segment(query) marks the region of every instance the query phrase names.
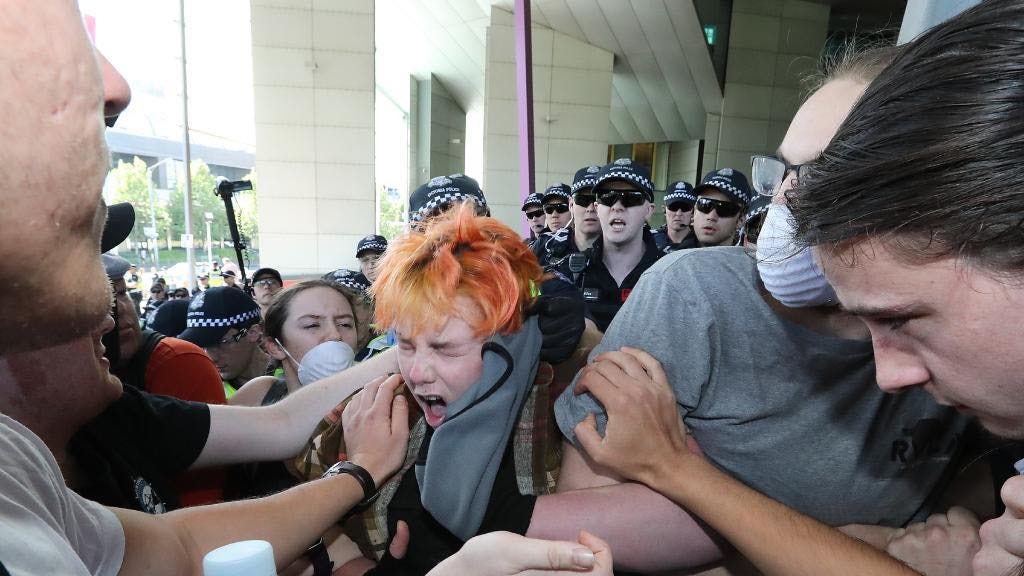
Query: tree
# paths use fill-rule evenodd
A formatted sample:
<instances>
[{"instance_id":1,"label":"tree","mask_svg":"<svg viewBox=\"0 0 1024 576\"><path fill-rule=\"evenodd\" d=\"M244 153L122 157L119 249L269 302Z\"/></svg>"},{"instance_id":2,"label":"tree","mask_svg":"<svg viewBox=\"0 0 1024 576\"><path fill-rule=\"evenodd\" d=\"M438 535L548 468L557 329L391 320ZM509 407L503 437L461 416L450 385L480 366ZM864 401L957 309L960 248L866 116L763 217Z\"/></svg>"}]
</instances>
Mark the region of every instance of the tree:
<instances>
[{"instance_id":1,"label":"tree","mask_svg":"<svg viewBox=\"0 0 1024 576\"><path fill-rule=\"evenodd\" d=\"M132 163L120 160L115 168L109 173L110 191L110 203L130 202L137 211L137 221L140 225L136 225L129 237L133 242L145 243L144 227L152 226L150 215L155 213L156 219L157 234L162 236L171 222L171 217L166 206L159 202L154 195L150 196L150 174L147 169L146 162L135 156ZM151 213L151 203L153 209Z\"/></svg>"},{"instance_id":2,"label":"tree","mask_svg":"<svg viewBox=\"0 0 1024 576\"><path fill-rule=\"evenodd\" d=\"M405 218L406 207L401 197L396 193L384 188L378 194L378 201L380 204L379 226L380 234L384 236L390 241L404 232L406 227Z\"/></svg>"}]
</instances>

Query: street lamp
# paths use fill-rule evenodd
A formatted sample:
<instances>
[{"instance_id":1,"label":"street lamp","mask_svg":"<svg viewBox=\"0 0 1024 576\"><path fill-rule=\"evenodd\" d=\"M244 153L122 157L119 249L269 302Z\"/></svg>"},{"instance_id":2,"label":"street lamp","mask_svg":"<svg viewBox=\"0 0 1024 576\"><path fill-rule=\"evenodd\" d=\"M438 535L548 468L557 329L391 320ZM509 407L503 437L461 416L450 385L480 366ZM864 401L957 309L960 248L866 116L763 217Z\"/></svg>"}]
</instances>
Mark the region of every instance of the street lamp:
<instances>
[{"instance_id":1,"label":"street lamp","mask_svg":"<svg viewBox=\"0 0 1024 576\"><path fill-rule=\"evenodd\" d=\"M152 235L146 233L147 239L154 240L152 247L155 255L155 264L158 270L160 266L159 255L159 242L155 240L158 238L157 227L155 217L155 205L154 188L152 180L152 171L162 164L175 160L172 158L166 158L146 168L150 204L149 208L150 214Z\"/></svg>"}]
</instances>

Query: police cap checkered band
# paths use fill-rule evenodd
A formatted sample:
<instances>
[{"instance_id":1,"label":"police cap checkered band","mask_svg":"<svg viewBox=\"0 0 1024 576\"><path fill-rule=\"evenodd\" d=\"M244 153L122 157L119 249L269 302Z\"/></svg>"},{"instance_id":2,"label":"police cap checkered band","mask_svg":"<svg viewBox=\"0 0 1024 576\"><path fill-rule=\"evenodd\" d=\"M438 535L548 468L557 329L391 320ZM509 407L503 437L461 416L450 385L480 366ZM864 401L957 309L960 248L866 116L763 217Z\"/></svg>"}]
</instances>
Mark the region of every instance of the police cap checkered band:
<instances>
[{"instance_id":1,"label":"police cap checkered band","mask_svg":"<svg viewBox=\"0 0 1024 576\"><path fill-rule=\"evenodd\" d=\"M528 195L522 206L521 210L526 212L526 207L532 205L542 205L542 197L540 193L535 192Z\"/></svg>"},{"instance_id":2,"label":"police cap checkered band","mask_svg":"<svg viewBox=\"0 0 1024 576\"><path fill-rule=\"evenodd\" d=\"M769 196L765 196L758 194L754 198L750 204L746 216L748 220L761 214L766 213L771 203L772 198Z\"/></svg>"},{"instance_id":3,"label":"police cap checkered band","mask_svg":"<svg viewBox=\"0 0 1024 576\"><path fill-rule=\"evenodd\" d=\"M630 182L636 185L647 195L650 200L653 200L653 184L650 179L650 174L647 168L635 164L627 158L622 158L603 167L602 171L597 175L594 187L595 191L604 183L617 180L621 180Z\"/></svg>"},{"instance_id":4,"label":"police cap checkered band","mask_svg":"<svg viewBox=\"0 0 1024 576\"><path fill-rule=\"evenodd\" d=\"M752 194L747 179L744 174L737 170L730 168L724 168L707 173L699 186L694 189L694 193L698 196L711 189L717 189L732 200L745 206L752 200Z\"/></svg>"},{"instance_id":5,"label":"police cap checkered band","mask_svg":"<svg viewBox=\"0 0 1024 576\"><path fill-rule=\"evenodd\" d=\"M601 170L601 166L596 165L592 165L580 169L575 174L571 188L571 192L574 194L584 188L592 188L596 182L596 176Z\"/></svg>"},{"instance_id":6,"label":"police cap checkered band","mask_svg":"<svg viewBox=\"0 0 1024 576\"><path fill-rule=\"evenodd\" d=\"M365 251L385 252L387 245L387 241L385 237L378 235L368 235L360 240L357 245L356 254L357 258Z\"/></svg>"},{"instance_id":7,"label":"police cap checkered band","mask_svg":"<svg viewBox=\"0 0 1024 576\"><path fill-rule=\"evenodd\" d=\"M370 285L363 275L354 271L346 269L338 269L323 276L323 279L358 292L363 292L369 289Z\"/></svg>"},{"instance_id":8,"label":"police cap checkered band","mask_svg":"<svg viewBox=\"0 0 1024 576\"><path fill-rule=\"evenodd\" d=\"M260 310L255 301L239 288L225 286L211 288L196 295L190 304L186 317L186 329L178 337L202 347L217 346L230 328L235 327L241 328L250 326L260 321Z\"/></svg>"},{"instance_id":9,"label":"police cap checkered band","mask_svg":"<svg viewBox=\"0 0 1024 576\"><path fill-rule=\"evenodd\" d=\"M425 184L417 188L410 197L409 204L409 222L417 222L434 214L434 212L466 200L471 200L478 206L486 209L487 205L485 197L476 180L462 174L450 174L452 175L435 177Z\"/></svg>"},{"instance_id":10,"label":"police cap checkered band","mask_svg":"<svg viewBox=\"0 0 1024 576\"><path fill-rule=\"evenodd\" d=\"M543 194L542 199L543 201L547 201L548 199L557 197L569 201L572 194L571 189L568 185L559 182L548 187Z\"/></svg>"},{"instance_id":11,"label":"police cap checkered band","mask_svg":"<svg viewBox=\"0 0 1024 576\"><path fill-rule=\"evenodd\" d=\"M684 201L692 205L696 202L696 196L693 191L693 186L684 181L678 181L671 184L667 190L663 200L666 207L674 202Z\"/></svg>"}]
</instances>

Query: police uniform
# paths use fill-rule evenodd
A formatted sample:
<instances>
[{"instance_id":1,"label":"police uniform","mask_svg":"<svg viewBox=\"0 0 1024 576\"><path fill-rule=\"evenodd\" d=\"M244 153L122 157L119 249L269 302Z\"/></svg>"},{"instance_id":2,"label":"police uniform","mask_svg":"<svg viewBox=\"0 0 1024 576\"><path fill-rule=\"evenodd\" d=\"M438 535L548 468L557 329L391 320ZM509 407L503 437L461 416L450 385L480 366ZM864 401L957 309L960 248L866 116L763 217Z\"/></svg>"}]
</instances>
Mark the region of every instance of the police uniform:
<instances>
[{"instance_id":1,"label":"police uniform","mask_svg":"<svg viewBox=\"0 0 1024 576\"><path fill-rule=\"evenodd\" d=\"M674 243L668 235L667 224L652 233L659 250L665 254L680 250L700 247L692 228L688 229L687 234L681 242ZM665 207L682 202L689 205L691 212L696 201L696 196L692 185L684 181L676 181L669 185L663 201Z\"/></svg>"}]
</instances>

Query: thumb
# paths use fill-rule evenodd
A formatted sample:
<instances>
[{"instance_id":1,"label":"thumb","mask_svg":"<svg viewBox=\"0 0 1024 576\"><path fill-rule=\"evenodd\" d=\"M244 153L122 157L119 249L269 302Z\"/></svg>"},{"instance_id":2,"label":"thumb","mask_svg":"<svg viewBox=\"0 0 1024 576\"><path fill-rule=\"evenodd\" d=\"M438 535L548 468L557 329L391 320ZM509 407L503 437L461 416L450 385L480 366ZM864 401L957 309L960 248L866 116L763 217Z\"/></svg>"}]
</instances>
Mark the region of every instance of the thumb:
<instances>
[{"instance_id":1,"label":"thumb","mask_svg":"<svg viewBox=\"0 0 1024 576\"><path fill-rule=\"evenodd\" d=\"M396 527L396 531L388 550L391 556L397 559L402 559L406 554L410 540L410 534L407 524L403 521L399 520Z\"/></svg>"},{"instance_id":2,"label":"thumb","mask_svg":"<svg viewBox=\"0 0 1024 576\"><path fill-rule=\"evenodd\" d=\"M575 426L574 431L578 442L585 452L593 458L596 452L600 450L603 439L598 432L596 426L596 417L594 413L590 413L581 421Z\"/></svg>"},{"instance_id":3,"label":"thumb","mask_svg":"<svg viewBox=\"0 0 1024 576\"><path fill-rule=\"evenodd\" d=\"M408 401L404 395L396 395L392 400L391 423L391 431L393 435L403 434L407 434L409 425L408 420L409 408Z\"/></svg>"}]
</instances>

